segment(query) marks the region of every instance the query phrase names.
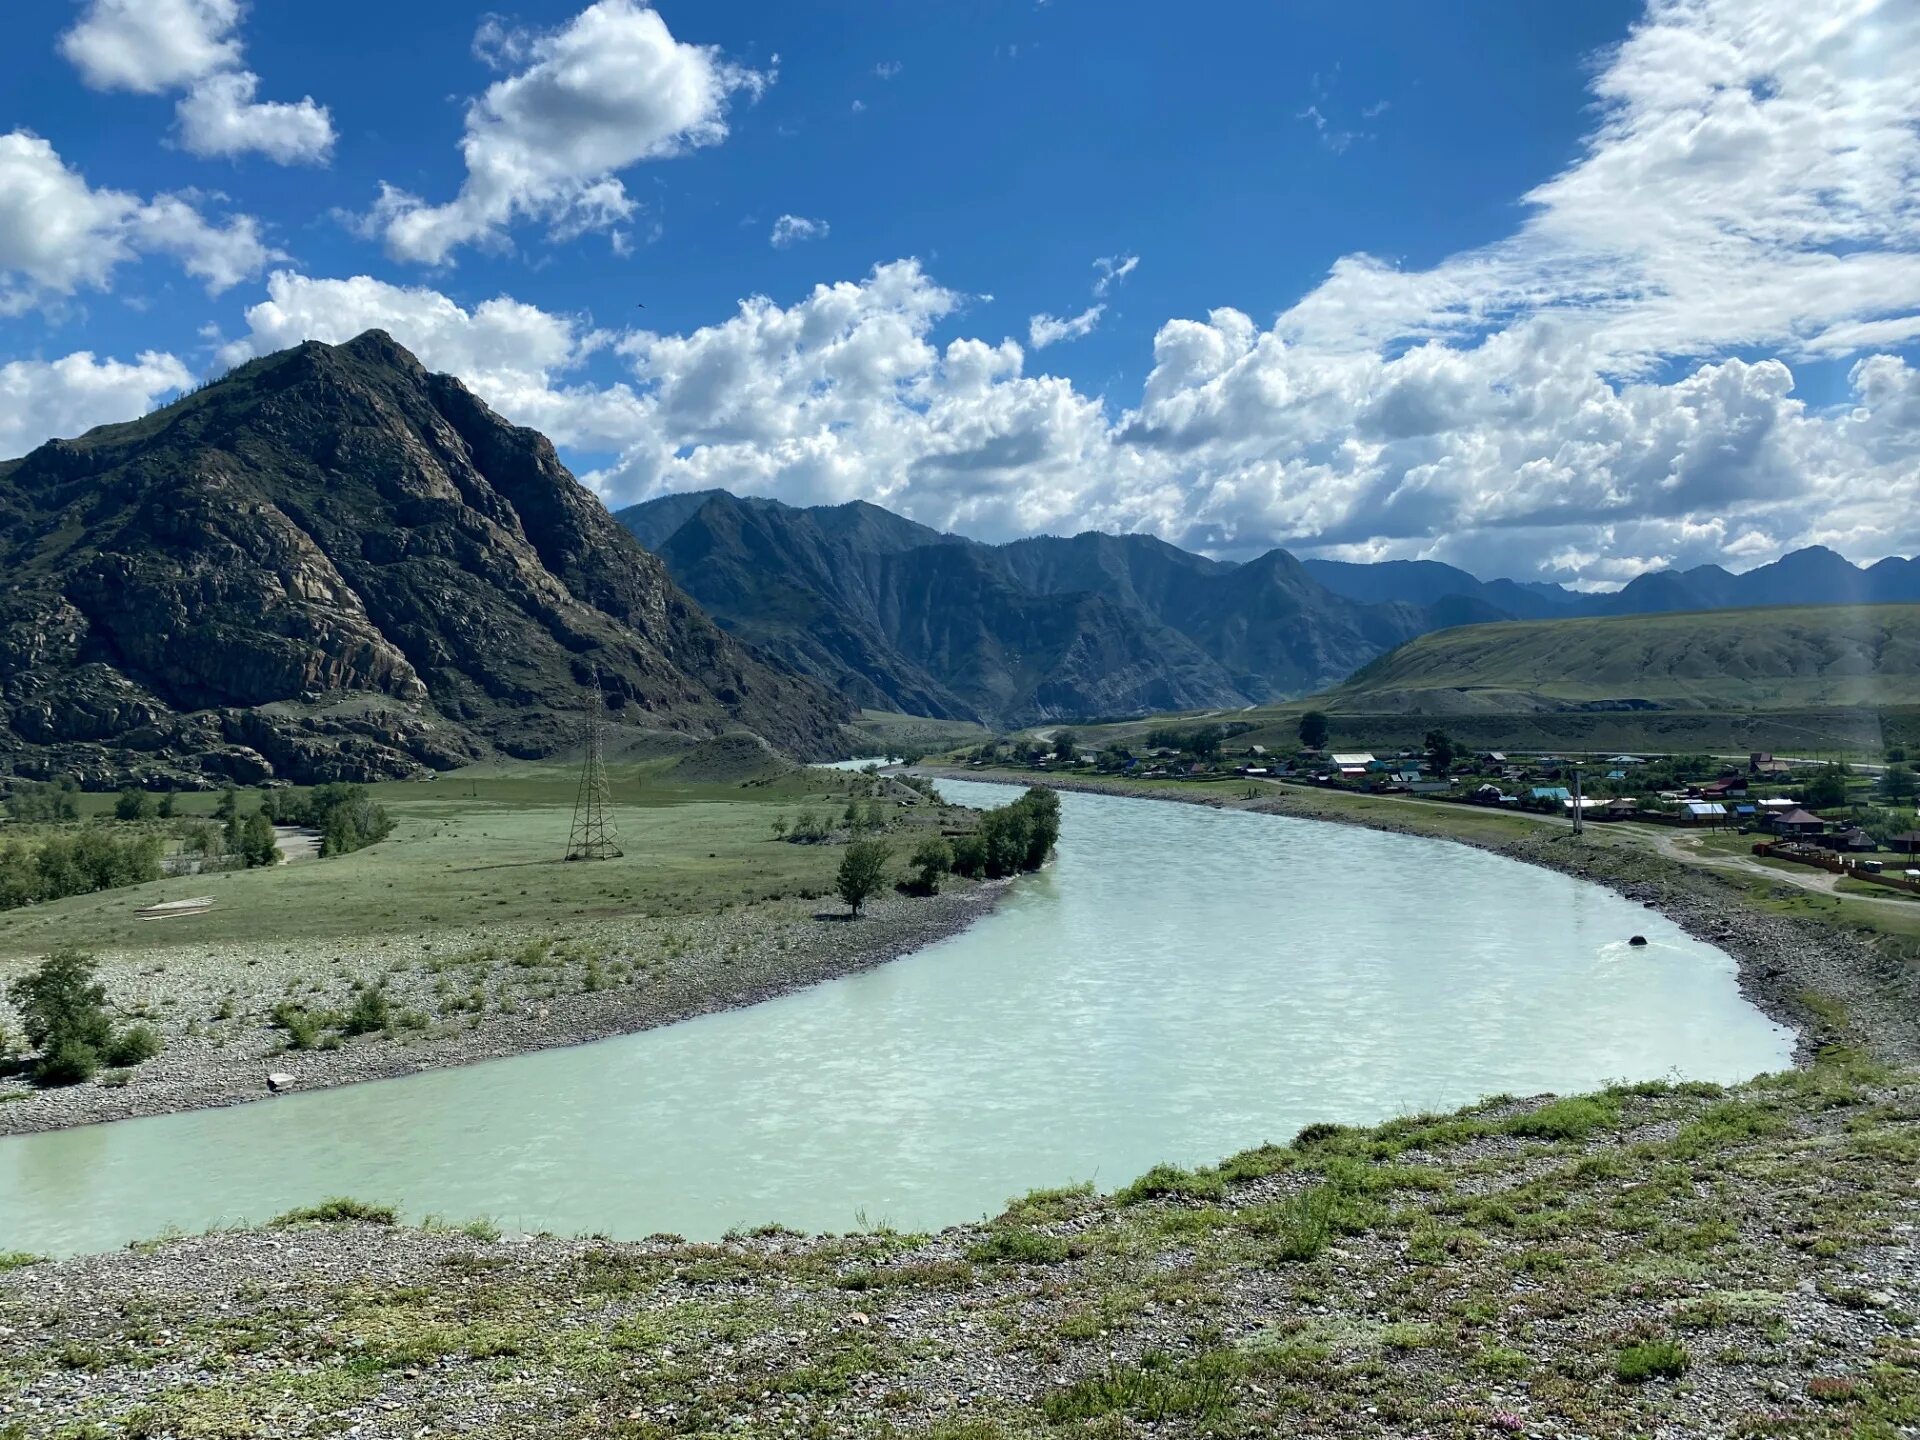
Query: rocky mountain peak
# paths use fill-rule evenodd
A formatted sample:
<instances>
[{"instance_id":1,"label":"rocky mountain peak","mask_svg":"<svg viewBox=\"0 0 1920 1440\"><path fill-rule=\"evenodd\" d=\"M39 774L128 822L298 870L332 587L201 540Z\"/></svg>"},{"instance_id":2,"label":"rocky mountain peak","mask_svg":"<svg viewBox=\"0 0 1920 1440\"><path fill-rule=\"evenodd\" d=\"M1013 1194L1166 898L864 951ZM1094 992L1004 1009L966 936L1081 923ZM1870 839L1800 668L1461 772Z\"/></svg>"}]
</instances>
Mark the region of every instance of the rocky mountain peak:
<instances>
[{"instance_id":1,"label":"rocky mountain peak","mask_svg":"<svg viewBox=\"0 0 1920 1440\"><path fill-rule=\"evenodd\" d=\"M139 773L143 766L246 777L369 778L454 763L495 748L533 756L569 743L596 676L617 721L702 735L742 725L797 753L830 748L844 704L730 639L676 588L662 567L567 470L544 435L506 423L454 378L431 373L385 332L371 331L339 346L311 342L261 359L145 418L46 445L0 472L0 764Z\"/></svg>"}]
</instances>

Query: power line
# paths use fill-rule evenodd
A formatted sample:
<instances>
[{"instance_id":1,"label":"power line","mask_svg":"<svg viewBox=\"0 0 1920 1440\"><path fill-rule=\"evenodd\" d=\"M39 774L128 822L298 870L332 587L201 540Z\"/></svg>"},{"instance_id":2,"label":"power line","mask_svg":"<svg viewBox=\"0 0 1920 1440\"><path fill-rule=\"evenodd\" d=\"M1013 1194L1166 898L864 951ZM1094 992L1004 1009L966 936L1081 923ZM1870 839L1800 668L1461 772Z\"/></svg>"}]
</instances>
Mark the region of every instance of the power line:
<instances>
[{"instance_id":1,"label":"power line","mask_svg":"<svg viewBox=\"0 0 1920 1440\"><path fill-rule=\"evenodd\" d=\"M586 751L573 816L566 859L570 861L617 858L622 855L613 824L610 792L604 765L604 701L596 668L592 677L592 696L586 724Z\"/></svg>"}]
</instances>

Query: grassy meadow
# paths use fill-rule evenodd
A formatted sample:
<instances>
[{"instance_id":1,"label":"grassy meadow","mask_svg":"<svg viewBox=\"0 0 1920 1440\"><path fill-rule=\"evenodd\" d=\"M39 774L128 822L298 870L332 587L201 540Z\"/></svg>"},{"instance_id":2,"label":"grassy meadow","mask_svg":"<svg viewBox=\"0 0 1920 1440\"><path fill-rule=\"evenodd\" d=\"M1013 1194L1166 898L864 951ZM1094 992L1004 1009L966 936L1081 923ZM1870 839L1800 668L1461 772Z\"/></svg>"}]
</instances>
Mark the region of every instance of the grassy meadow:
<instances>
[{"instance_id":1,"label":"grassy meadow","mask_svg":"<svg viewBox=\"0 0 1920 1440\"><path fill-rule=\"evenodd\" d=\"M0 957L39 954L60 944L109 951L154 946L290 943L488 924L522 928L632 914L663 916L702 913L779 896L829 891L838 848L782 843L774 839L774 819L811 810L839 815L853 778L830 771L801 771L762 783L679 781L670 758L609 764L615 823L624 854L620 859L571 864L564 861L578 775L564 762L499 764L445 774L430 782L398 782L368 787L397 823L392 837L367 849L328 860L172 878L0 913ZM195 917L146 923L134 915L143 906L202 895L215 897L214 909ZM193 793L176 797L177 814L211 816L219 796ZM83 795L82 814L111 814L113 795ZM242 791L243 814L257 802Z\"/></svg>"}]
</instances>

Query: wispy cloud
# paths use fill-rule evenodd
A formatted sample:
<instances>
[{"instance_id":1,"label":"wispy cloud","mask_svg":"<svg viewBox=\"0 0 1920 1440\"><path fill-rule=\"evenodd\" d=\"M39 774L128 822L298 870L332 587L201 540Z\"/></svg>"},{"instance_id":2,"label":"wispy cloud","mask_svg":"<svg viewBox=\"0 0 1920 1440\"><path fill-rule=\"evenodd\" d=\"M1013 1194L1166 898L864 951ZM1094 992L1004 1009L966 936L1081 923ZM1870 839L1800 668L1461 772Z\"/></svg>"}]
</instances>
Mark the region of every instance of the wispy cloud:
<instances>
[{"instance_id":1,"label":"wispy cloud","mask_svg":"<svg viewBox=\"0 0 1920 1440\"><path fill-rule=\"evenodd\" d=\"M1029 324L1029 342L1033 349L1042 349L1059 342L1081 338L1095 329L1106 308L1103 304L1095 304L1075 316L1062 318L1042 313L1031 316Z\"/></svg>"},{"instance_id":2,"label":"wispy cloud","mask_svg":"<svg viewBox=\"0 0 1920 1440\"><path fill-rule=\"evenodd\" d=\"M1097 297L1104 297L1111 288L1125 280L1139 265L1138 255L1127 254L1096 258L1092 265L1100 272L1093 286L1093 294Z\"/></svg>"},{"instance_id":3,"label":"wispy cloud","mask_svg":"<svg viewBox=\"0 0 1920 1440\"><path fill-rule=\"evenodd\" d=\"M771 231L770 242L774 248L786 248L796 243L825 238L831 230L828 221L787 214L783 214L776 219Z\"/></svg>"}]
</instances>

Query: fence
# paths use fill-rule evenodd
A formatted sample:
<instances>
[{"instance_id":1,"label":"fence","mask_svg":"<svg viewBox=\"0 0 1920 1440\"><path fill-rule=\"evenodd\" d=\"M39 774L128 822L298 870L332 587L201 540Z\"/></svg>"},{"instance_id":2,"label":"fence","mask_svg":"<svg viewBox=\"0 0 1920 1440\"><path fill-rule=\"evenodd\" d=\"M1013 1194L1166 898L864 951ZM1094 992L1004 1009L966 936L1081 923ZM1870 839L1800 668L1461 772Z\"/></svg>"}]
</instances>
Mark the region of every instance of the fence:
<instances>
[{"instance_id":1,"label":"fence","mask_svg":"<svg viewBox=\"0 0 1920 1440\"><path fill-rule=\"evenodd\" d=\"M1920 883L1900 876L1891 876L1866 870L1853 860L1827 852L1773 842L1756 842L1752 852L1757 856L1806 865L1853 879L1920 895Z\"/></svg>"}]
</instances>

